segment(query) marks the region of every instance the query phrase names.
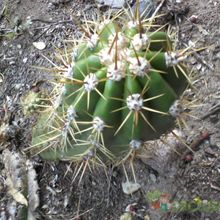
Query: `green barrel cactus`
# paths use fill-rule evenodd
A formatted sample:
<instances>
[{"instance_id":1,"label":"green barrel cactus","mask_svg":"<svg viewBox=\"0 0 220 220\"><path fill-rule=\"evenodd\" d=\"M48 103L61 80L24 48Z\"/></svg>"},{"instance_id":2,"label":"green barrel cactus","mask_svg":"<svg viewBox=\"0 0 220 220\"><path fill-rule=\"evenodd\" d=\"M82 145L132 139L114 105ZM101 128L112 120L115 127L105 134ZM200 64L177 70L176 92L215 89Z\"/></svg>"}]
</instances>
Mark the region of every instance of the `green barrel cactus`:
<instances>
[{"instance_id":1,"label":"green barrel cactus","mask_svg":"<svg viewBox=\"0 0 220 220\"><path fill-rule=\"evenodd\" d=\"M70 54L66 52L62 57L64 63L63 67L56 67L61 73L59 84L56 88L56 97L51 100L51 107L44 110L41 114L33 131L33 136L31 149L34 153L38 153L45 159L54 160L58 159L79 161L92 158L101 163L123 156L132 149L139 149L144 141L158 137L170 128L173 123L173 118L169 113L169 109L176 99L181 95L187 84L188 78L186 68L182 62L186 57L183 52L174 52L172 46L172 42L168 34L160 30L150 31L151 20L140 20L140 16L127 21L123 18L123 25L115 20L106 19L101 22L87 22L83 28L84 34L80 40L76 40Z\"/></svg>"}]
</instances>

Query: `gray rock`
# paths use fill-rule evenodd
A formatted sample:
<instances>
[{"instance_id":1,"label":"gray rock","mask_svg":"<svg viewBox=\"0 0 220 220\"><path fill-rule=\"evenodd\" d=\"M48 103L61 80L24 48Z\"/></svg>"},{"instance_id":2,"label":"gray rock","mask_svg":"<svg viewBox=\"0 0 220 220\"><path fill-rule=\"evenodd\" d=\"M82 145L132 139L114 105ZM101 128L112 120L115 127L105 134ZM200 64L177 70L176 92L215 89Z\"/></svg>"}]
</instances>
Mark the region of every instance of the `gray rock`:
<instances>
[{"instance_id":1,"label":"gray rock","mask_svg":"<svg viewBox=\"0 0 220 220\"><path fill-rule=\"evenodd\" d=\"M96 0L97 3L102 6L109 6L113 8L121 8L125 5L126 1L127 0Z\"/></svg>"},{"instance_id":2,"label":"gray rock","mask_svg":"<svg viewBox=\"0 0 220 220\"><path fill-rule=\"evenodd\" d=\"M135 11L136 7L136 0L96 0L97 4L101 6L108 6L112 8L116 8L119 9L123 7L127 7L130 5L131 8L132 6L132 10ZM140 13L142 16L142 18L150 17L152 14L155 8L155 4L153 0L139 0L139 9Z\"/></svg>"},{"instance_id":3,"label":"gray rock","mask_svg":"<svg viewBox=\"0 0 220 220\"><path fill-rule=\"evenodd\" d=\"M139 12L141 16L141 18L149 18L153 13L155 9L155 4L153 0L140 0L139 3L140 1L139 6ZM132 7L133 11L135 11L136 7L136 3L134 3Z\"/></svg>"}]
</instances>

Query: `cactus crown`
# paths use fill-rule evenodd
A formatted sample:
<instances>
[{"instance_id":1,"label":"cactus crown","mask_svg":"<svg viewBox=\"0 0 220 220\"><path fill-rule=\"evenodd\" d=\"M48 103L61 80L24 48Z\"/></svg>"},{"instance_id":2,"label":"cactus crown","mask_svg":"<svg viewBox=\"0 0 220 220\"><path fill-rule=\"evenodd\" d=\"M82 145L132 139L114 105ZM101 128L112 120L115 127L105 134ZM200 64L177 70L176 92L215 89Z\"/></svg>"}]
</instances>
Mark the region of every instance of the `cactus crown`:
<instances>
[{"instance_id":1,"label":"cactus crown","mask_svg":"<svg viewBox=\"0 0 220 220\"><path fill-rule=\"evenodd\" d=\"M64 66L55 68L61 75L56 91L56 96L51 101L51 107L47 108L41 114L37 123L33 130L33 137L31 149L34 153L39 153L44 159L81 160L93 159L97 162L103 164L103 160L113 159L127 152L140 148L144 141L154 138L167 130L173 122L172 118L169 114L169 108L185 88L188 78L186 69L182 62L186 57L182 52L174 52L170 38L167 33L163 32L159 29L152 31L152 18L141 20L138 14L131 16L129 15L127 20L123 17L123 26L115 19L105 19L100 22L86 21L82 29L84 33L80 40L75 40L71 53L66 52L61 57Z\"/></svg>"}]
</instances>

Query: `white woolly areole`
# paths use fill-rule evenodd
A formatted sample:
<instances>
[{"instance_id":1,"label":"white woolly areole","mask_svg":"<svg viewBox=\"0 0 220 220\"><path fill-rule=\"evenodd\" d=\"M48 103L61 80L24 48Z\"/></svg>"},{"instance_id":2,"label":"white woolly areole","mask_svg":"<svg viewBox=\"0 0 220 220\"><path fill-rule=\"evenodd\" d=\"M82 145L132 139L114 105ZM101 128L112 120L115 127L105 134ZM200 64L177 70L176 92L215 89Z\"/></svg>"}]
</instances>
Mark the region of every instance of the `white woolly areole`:
<instances>
[{"instance_id":1,"label":"white woolly areole","mask_svg":"<svg viewBox=\"0 0 220 220\"><path fill-rule=\"evenodd\" d=\"M143 77L144 76L149 72L151 67L149 62L145 59L142 57L138 57L138 60L136 57L132 58L134 57L130 58L129 59L130 64L129 66L129 70L135 75Z\"/></svg>"},{"instance_id":2,"label":"white woolly areole","mask_svg":"<svg viewBox=\"0 0 220 220\"><path fill-rule=\"evenodd\" d=\"M178 100L176 100L169 109L169 113L172 117L176 118L180 116L181 114L182 112L183 114L184 110L182 106L180 101Z\"/></svg>"},{"instance_id":3,"label":"white woolly areole","mask_svg":"<svg viewBox=\"0 0 220 220\"><path fill-rule=\"evenodd\" d=\"M123 50L122 49L122 53L124 57L122 57L126 60L129 60L129 57L130 59L133 54L134 53L132 49L126 48Z\"/></svg>"},{"instance_id":4,"label":"white woolly areole","mask_svg":"<svg viewBox=\"0 0 220 220\"><path fill-rule=\"evenodd\" d=\"M180 62L186 59L187 57L186 55L184 56L174 52L166 52L165 55L165 59L167 67L176 65Z\"/></svg>"},{"instance_id":5,"label":"white woolly areole","mask_svg":"<svg viewBox=\"0 0 220 220\"><path fill-rule=\"evenodd\" d=\"M129 145L131 149L135 149L135 150L140 148L142 144L142 142L138 140L131 140L129 144Z\"/></svg>"},{"instance_id":6,"label":"white woolly areole","mask_svg":"<svg viewBox=\"0 0 220 220\"><path fill-rule=\"evenodd\" d=\"M73 73L72 68L73 70L72 66L68 66L67 70L65 71L63 75L64 75L65 78L72 78Z\"/></svg>"},{"instance_id":7,"label":"white woolly areole","mask_svg":"<svg viewBox=\"0 0 220 220\"><path fill-rule=\"evenodd\" d=\"M89 149L87 155L88 158L86 159L88 159L94 156L95 155L93 150L91 149Z\"/></svg>"},{"instance_id":8,"label":"white woolly areole","mask_svg":"<svg viewBox=\"0 0 220 220\"><path fill-rule=\"evenodd\" d=\"M135 21L129 21L127 24L127 25L129 29L134 28L138 27L137 26L137 22Z\"/></svg>"},{"instance_id":9,"label":"white woolly areole","mask_svg":"<svg viewBox=\"0 0 220 220\"><path fill-rule=\"evenodd\" d=\"M98 28L100 32L101 30L102 32L103 28L107 27L105 26L109 24L113 22L109 19L105 19L105 20L99 23Z\"/></svg>"},{"instance_id":10,"label":"white woolly areole","mask_svg":"<svg viewBox=\"0 0 220 220\"><path fill-rule=\"evenodd\" d=\"M93 127L96 131L101 132L103 131L105 125L104 121L100 118L99 117L95 117L93 120Z\"/></svg>"},{"instance_id":11,"label":"white woolly areole","mask_svg":"<svg viewBox=\"0 0 220 220\"><path fill-rule=\"evenodd\" d=\"M110 48L108 47L106 48L104 48L98 53L100 61L103 65L108 66L113 63L115 63L115 56L116 52L114 48L113 47L109 53ZM117 51L117 61L123 61L127 60L128 57L130 57L130 55L134 52L126 47Z\"/></svg>"},{"instance_id":12,"label":"white woolly areole","mask_svg":"<svg viewBox=\"0 0 220 220\"><path fill-rule=\"evenodd\" d=\"M91 36L91 37L88 42L87 45L90 49L92 49L96 46L99 39L99 35L98 34L94 34L92 35Z\"/></svg>"},{"instance_id":13,"label":"white woolly areole","mask_svg":"<svg viewBox=\"0 0 220 220\"><path fill-rule=\"evenodd\" d=\"M92 138L88 140L90 141L89 142L91 146L95 148L99 148L100 147L100 143L96 140Z\"/></svg>"},{"instance_id":14,"label":"white woolly areole","mask_svg":"<svg viewBox=\"0 0 220 220\"><path fill-rule=\"evenodd\" d=\"M62 132L61 133L62 137L66 137L68 131L70 127L70 123L71 124L68 120L66 123L65 121L63 128L62 127Z\"/></svg>"},{"instance_id":15,"label":"white woolly areole","mask_svg":"<svg viewBox=\"0 0 220 220\"><path fill-rule=\"evenodd\" d=\"M113 63L114 62L114 58L113 49L109 54L109 49L108 47L103 49L99 52L98 56L99 55L100 62L104 65L108 66L109 65Z\"/></svg>"},{"instance_id":16,"label":"white woolly areole","mask_svg":"<svg viewBox=\"0 0 220 220\"><path fill-rule=\"evenodd\" d=\"M112 64L108 66L107 75L107 77L111 80L116 81L120 81L121 79L125 77L125 67L124 63L123 63L119 61L117 63L117 69L115 69L115 63L112 63Z\"/></svg>"},{"instance_id":17,"label":"white woolly areole","mask_svg":"<svg viewBox=\"0 0 220 220\"><path fill-rule=\"evenodd\" d=\"M118 33L117 44L117 49L121 49L125 48L127 44L127 40L125 36L122 32L118 32L117 35ZM114 40L114 46L116 43L116 38L115 40L116 34L112 35L109 37L109 46L111 47L113 43ZM115 46L112 47L115 48Z\"/></svg>"},{"instance_id":18,"label":"white woolly areole","mask_svg":"<svg viewBox=\"0 0 220 220\"><path fill-rule=\"evenodd\" d=\"M130 109L128 110L134 111L138 111L142 109L143 105L143 99L140 94L136 93L135 94L129 95L126 100L127 106Z\"/></svg>"},{"instance_id":19,"label":"white woolly areole","mask_svg":"<svg viewBox=\"0 0 220 220\"><path fill-rule=\"evenodd\" d=\"M147 35L148 34L142 34L140 38L140 33L139 33L137 34L133 37L132 42L131 42L136 51L138 51L142 49L145 49L149 43L149 39Z\"/></svg>"},{"instance_id":20,"label":"white woolly areole","mask_svg":"<svg viewBox=\"0 0 220 220\"><path fill-rule=\"evenodd\" d=\"M84 82L84 89L88 92L89 92L95 89L98 83L98 80L95 74L91 73L85 77Z\"/></svg>"},{"instance_id":21,"label":"white woolly areole","mask_svg":"<svg viewBox=\"0 0 220 220\"><path fill-rule=\"evenodd\" d=\"M77 116L76 112L73 106L70 106L67 110L67 120L70 121L74 120Z\"/></svg>"},{"instance_id":22,"label":"white woolly areole","mask_svg":"<svg viewBox=\"0 0 220 220\"><path fill-rule=\"evenodd\" d=\"M61 105L63 101L63 97L66 93L67 92L65 86L62 86L60 90L60 91L59 95L55 98L53 105L54 108L56 109Z\"/></svg>"},{"instance_id":23,"label":"white woolly areole","mask_svg":"<svg viewBox=\"0 0 220 220\"><path fill-rule=\"evenodd\" d=\"M72 60L75 61L78 55L78 48L74 48L72 52Z\"/></svg>"},{"instance_id":24,"label":"white woolly areole","mask_svg":"<svg viewBox=\"0 0 220 220\"><path fill-rule=\"evenodd\" d=\"M67 91L66 92L66 87L64 86L62 86L61 90L60 94L61 92L61 96L65 95Z\"/></svg>"},{"instance_id":25,"label":"white woolly areole","mask_svg":"<svg viewBox=\"0 0 220 220\"><path fill-rule=\"evenodd\" d=\"M133 54L133 50L130 49L126 47L125 48L118 51L118 60L123 61L123 62L128 60L131 55Z\"/></svg>"}]
</instances>

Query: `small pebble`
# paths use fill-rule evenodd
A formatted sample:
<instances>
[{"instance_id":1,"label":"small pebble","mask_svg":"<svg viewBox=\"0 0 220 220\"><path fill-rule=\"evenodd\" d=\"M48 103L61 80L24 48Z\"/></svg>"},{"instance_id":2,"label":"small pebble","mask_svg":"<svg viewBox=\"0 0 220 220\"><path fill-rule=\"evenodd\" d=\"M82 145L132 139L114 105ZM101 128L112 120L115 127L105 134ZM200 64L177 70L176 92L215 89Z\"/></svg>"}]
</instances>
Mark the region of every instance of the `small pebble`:
<instances>
[{"instance_id":1,"label":"small pebble","mask_svg":"<svg viewBox=\"0 0 220 220\"><path fill-rule=\"evenodd\" d=\"M33 46L38 49L41 50L45 49L46 45L44 42L33 42Z\"/></svg>"},{"instance_id":2,"label":"small pebble","mask_svg":"<svg viewBox=\"0 0 220 220\"><path fill-rule=\"evenodd\" d=\"M10 65L14 65L15 63L15 61L10 61L9 63Z\"/></svg>"},{"instance_id":3,"label":"small pebble","mask_svg":"<svg viewBox=\"0 0 220 220\"><path fill-rule=\"evenodd\" d=\"M193 155L191 154L187 154L183 159L184 161L189 163L190 162L193 160Z\"/></svg>"},{"instance_id":4,"label":"small pebble","mask_svg":"<svg viewBox=\"0 0 220 220\"><path fill-rule=\"evenodd\" d=\"M193 23L197 23L198 16L194 15L193 15L188 19Z\"/></svg>"},{"instance_id":5,"label":"small pebble","mask_svg":"<svg viewBox=\"0 0 220 220\"><path fill-rule=\"evenodd\" d=\"M18 83L14 85L14 87L17 91L18 90L25 85L22 85L24 84Z\"/></svg>"},{"instance_id":6,"label":"small pebble","mask_svg":"<svg viewBox=\"0 0 220 220\"><path fill-rule=\"evenodd\" d=\"M202 68L202 64L198 64L196 67L198 71L199 70Z\"/></svg>"},{"instance_id":7,"label":"small pebble","mask_svg":"<svg viewBox=\"0 0 220 220\"><path fill-rule=\"evenodd\" d=\"M53 10L57 7L52 3L50 3L52 2L48 3L48 11Z\"/></svg>"},{"instance_id":8,"label":"small pebble","mask_svg":"<svg viewBox=\"0 0 220 220\"><path fill-rule=\"evenodd\" d=\"M189 39L188 45L191 47L196 47L196 46L195 42L194 42L190 40Z\"/></svg>"},{"instance_id":9,"label":"small pebble","mask_svg":"<svg viewBox=\"0 0 220 220\"><path fill-rule=\"evenodd\" d=\"M151 173L149 176L150 180L154 183L156 183L157 179L155 175Z\"/></svg>"},{"instance_id":10,"label":"small pebble","mask_svg":"<svg viewBox=\"0 0 220 220\"><path fill-rule=\"evenodd\" d=\"M137 204L138 203L132 203L134 204L130 204L126 207L125 211L127 212L131 212L129 213L134 212L135 212L135 211Z\"/></svg>"},{"instance_id":11,"label":"small pebble","mask_svg":"<svg viewBox=\"0 0 220 220\"><path fill-rule=\"evenodd\" d=\"M3 79L4 77L2 73L0 73L0 85L3 81Z\"/></svg>"},{"instance_id":12,"label":"small pebble","mask_svg":"<svg viewBox=\"0 0 220 220\"><path fill-rule=\"evenodd\" d=\"M28 59L26 56L25 59L24 57L22 61L24 62L22 63L26 63Z\"/></svg>"},{"instance_id":13,"label":"small pebble","mask_svg":"<svg viewBox=\"0 0 220 220\"><path fill-rule=\"evenodd\" d=\"M216 55L216 58L219 59L220 59L220 53L219 51Z\"/></svg>"},{"instance_id":14,"label":"small pebble","mask_svg":"<svg viewBox=\"0 0 220 220\"><path fill-rule=\"evenodd\" d=\"M141 188L141 185L138 183L136 183L128 181L127 182L123 182L122 185L123 192L128 195L129 195L135 192Z\"/></svg>"}]
</instances>

